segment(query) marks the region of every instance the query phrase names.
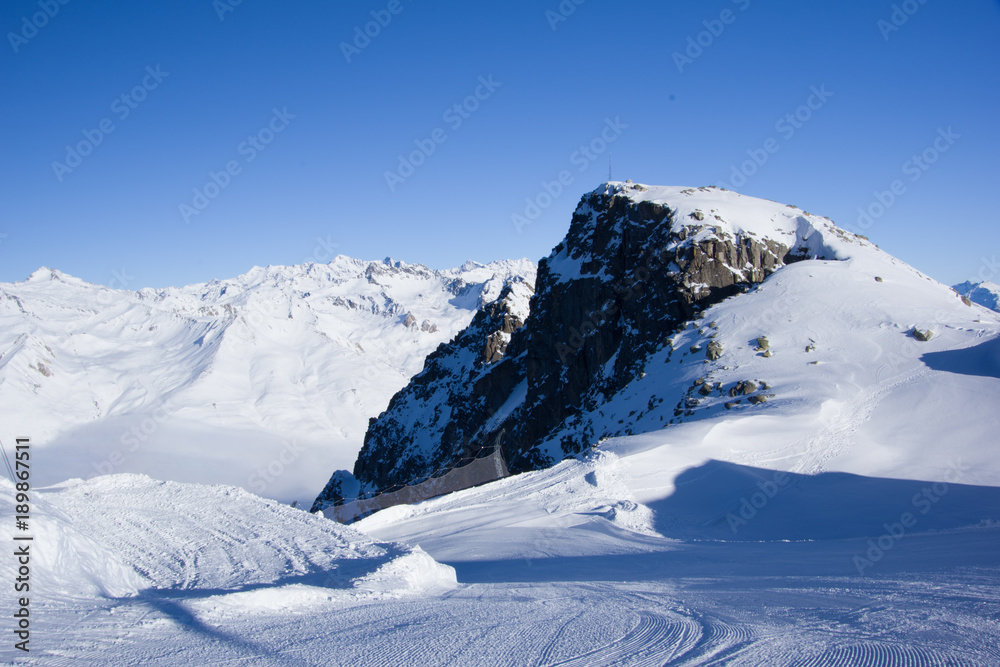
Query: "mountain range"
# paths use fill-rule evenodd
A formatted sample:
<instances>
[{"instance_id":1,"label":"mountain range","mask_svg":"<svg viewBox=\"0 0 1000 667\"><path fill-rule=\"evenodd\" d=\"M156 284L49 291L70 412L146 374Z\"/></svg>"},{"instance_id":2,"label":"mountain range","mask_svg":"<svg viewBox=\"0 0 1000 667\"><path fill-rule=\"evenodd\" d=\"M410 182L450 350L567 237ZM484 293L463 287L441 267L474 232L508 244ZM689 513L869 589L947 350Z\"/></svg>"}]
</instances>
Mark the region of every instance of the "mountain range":
<instances>
[{"instance_id":1,"label":"mountain range","mask_svg":"<svg viewBox=\"0 0 1000 667\"><path fill-rule=\"evenodd\" d=\"M0 432L31 436L31 494L0 478L0 504L9 517L31 509L25 528L3 521L0 538L24 537L30 528L31 601L13 609L32 626L32 662L39 664L542 665L1000 665L995 638L1000 605L1000 465L995 448L1000 419L1000 314L976 302L976 285L956 292L822 216L714 187L662 187L611 181L582 197L563 240L537 266L526 260L439 271L391 260L256 269L236 279L166 290L111 291L44 268L23 282L0 285ZM427 500L387 507L343 526L325 513L350 493L378 494L487 452L515 474ZM11 557L0 559L0 577L14 582L28 567ZM317 495L313 513L287 505Z\"/></svg>"},{"instance_id":2,"label":"mountain range","mask_svg":"<svg viewBox=\"0 0 1000 667\"><path fill-rule=\"evenodd\" d=\"M367 424L422 365L425 356L466 326L479 308L495 299L511 279L533 281L535 264L527 260L475 264L442 271L390 259L369 262L338 255L330 264L258 267L239 277L179 288L118 290L91 284L52 269L39 269L24 281L0 286L0 432L32 436L45 460L38 468L39 483L119 472L142 473L183 482L229 483L268 497L289 501L310 499L325 482L327 468L349 466L360 448Z\"/></svg>"}]
</instances>

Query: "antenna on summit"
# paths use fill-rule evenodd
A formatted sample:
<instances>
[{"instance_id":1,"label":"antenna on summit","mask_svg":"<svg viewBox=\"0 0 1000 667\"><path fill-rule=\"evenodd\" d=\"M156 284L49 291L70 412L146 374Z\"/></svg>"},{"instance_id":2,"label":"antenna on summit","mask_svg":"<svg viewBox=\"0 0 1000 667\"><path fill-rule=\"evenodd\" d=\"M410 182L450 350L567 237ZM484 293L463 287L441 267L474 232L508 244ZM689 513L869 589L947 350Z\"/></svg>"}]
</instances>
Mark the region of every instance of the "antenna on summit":
<instances>
[{"instance_id":1,"label":"antenna on summit","mask_svg":"<svg viewBox=\"0 0 1000 667\"><path fill-rule=\"evenodd\" d=\"M612 164L613 152L609 152L609 182L613 181L612 172Z\"/></svg>"}]
</instances>

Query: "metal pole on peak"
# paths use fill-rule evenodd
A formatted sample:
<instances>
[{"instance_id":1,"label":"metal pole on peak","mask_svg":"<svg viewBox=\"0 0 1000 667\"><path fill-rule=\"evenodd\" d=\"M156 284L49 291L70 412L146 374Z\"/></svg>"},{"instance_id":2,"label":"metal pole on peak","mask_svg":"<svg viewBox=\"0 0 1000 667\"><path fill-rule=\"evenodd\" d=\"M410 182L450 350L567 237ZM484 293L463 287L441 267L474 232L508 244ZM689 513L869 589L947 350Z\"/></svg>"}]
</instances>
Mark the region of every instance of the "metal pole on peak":
<instances>
[{"instance_id":1,"label":"metal pole on peak","mask_svg":"<svg viewBox=\"0 0 1000 667\"><path fill-rule=\"evenodd\" d=\"M613 181L612 172L612 166L613 152L609 152L609 182Z\"/></svg>"},{"instance_id":2,"label":"metal pole on peak","mask_svg":"<svg viewBox=\"0 0 1000 667\"><path fill-rule=\"evenodd\" d=\"M0 450L3 456L5 465L12 483L16 486L17 482L15 475L10 463L10 460L7 454L6 449L0 440Z\"/></svg>"}]
</instances>

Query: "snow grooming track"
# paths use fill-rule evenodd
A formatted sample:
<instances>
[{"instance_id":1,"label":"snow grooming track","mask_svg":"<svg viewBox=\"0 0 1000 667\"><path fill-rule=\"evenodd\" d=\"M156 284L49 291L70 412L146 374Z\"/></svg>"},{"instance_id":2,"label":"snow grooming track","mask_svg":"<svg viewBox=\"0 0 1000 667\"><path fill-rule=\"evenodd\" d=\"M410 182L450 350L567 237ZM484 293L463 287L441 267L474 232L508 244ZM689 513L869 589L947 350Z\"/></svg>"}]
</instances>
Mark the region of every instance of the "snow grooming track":
<instances>
[{"instance_id":1,"label":"snow grooming track","mask_svg":"<svg viewBox=\"0 0 1000 667\"><path fill-rule=\"evenodd\" d=\"M565 634L568 627L585 615L586 611L580 611L567 621L561 624L557 631L549 638L538 659L535 663L535 667L540 667L551 664L552 655Z\"/></svg>"},{"instance_id":2,"label":"snow grooming track","mask_svg":"<svg viewBox=\"0 0 1000 667\"><path fill-rule=\"evenodd\" d=\"M908 667L973 666L982 664L946 651L940 651L917 646L907 646L891 643L865 642L825 651L822 655L810 659L804 662L794 663L798 667L853 667L859 665L871 667Z\"/></svg>"},{"instance_id":3,"label":"snow grooming track","mask_svg":"<svg viewBox=\"0 0 1000 667\"><path fill-rule=\"evenodd\" d=\"M555 663L549 663L548 667L579 667L601 665L626 665L638 667L659 667L672 661L677 657L691 650L697 643L701 636L701 627L690 619L682 617L676 618L661 613L648 611L639 611L637 624L619 640L606 646L568 660Z\"/></svg>"},{"instance_id":4,"label":"snow grooming track","mask_svg":"<svg viewBox=\"0 0 1000 667\"><path fill-rule=\"evenodd\" d=\"M688 651L666 664L678 667L704 667L715 665L731 664L731 659L747 650L755 644L754 633L745 626L733 626L714 619L701 621L703 632L701 639Z\"/></svg>"},{"instance_id":5,"label":"snow grooming track","mask_svg":"<svg viewBox=\"0 0 1000 667\"><path fill-rule=\"evenodd\" d=\"M143 626L150 622L145 620L154 612L128 603L121 604L113 601L102 600L99 608L87 607L77 607L80 603L70 603L74 623L51 625L47 617L51 608L43 607L37 610L37 634L42 637L59 636L58 646L43 645L32 649L30 664L42 667L78 667L82 665L95 665L108 664L111 656L116 656L117 664L139 664L145 653L141 644L135 641L142 636ZM94 609L86 614L83 609Z\"/></svg>"},{"instance_id":6,"label":"snow grooming track","mask_svg":"<svg viewBox=\"0 0 1000 667\"><path fill-rule=\"evenodd\" d=\"M757 644L756 633L744 624L734 625L715 617L693 611L685 605L680 612L698 624L700 628L700 636L695 643L664 664L675 667L731 664L730 660L736 655L742 653ZM662 604L662 598L639 592L635 596L652 604Z\"/></svg>"}]
</instances>

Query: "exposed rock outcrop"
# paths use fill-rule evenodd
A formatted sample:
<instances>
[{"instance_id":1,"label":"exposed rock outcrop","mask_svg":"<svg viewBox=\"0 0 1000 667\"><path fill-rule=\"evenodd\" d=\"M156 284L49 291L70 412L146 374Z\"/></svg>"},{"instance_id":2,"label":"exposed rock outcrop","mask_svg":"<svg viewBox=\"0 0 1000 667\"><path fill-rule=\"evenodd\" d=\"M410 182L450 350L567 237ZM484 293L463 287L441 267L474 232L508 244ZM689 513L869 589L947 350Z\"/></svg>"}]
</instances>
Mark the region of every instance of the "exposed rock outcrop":
<instances>
[{"instance_id":1,"label":"exposed rock outcrop","mask_svg":"<svg viewBox=\"0 0 1000 667\"><path fill-rule=\"evenodd\" d=\"M503 453L512 472L545 467L584 450L606 434L596 431L585 415L610 400L640 374L651 354L669 344L671 334L707 307L752 287L786 264L809 257L836 259L834 251L826 249L812 219L783 211L779 231L761 233L738 221L728 222L713 208L701 219L653 197L657 190L628 184L608 184L581 199L566 237L540 264L529 316L509 304L519 288L511 284L498 301L485 307L463 333L428 357L424 371L394 397L387 410L370 426L353 472L366 492L397 486L480 450L503 432ZM728 201L741 196L712 188L670 191L682 200L687 192ZM721 357L722 345L709 342L708 360Z\"/></svg>"},{"instance_id":2,"label":"exposed rock outcrop","mask_svg":"<svg viewBox=\"0 0 1000 667\"><path fill-rule=\"evenodd\" d=\"M479 310L470 325L451 341L438 347L426 360L423 371L413 378L409 386L394 396L387 409L378 419L371 422L355 467L355 474L362 484L358 488L363 492L384 491L418 480L461 459L483 454L483 443L472 438L463 425L477 419L484 402L495 403L500 395L511 390L515 377L507 372L504 357L512 335L523 327L534 285L520 278L514 278L507 283L497 299ZM328 501L343 496L338 492L348 484L346 471L338 471L319 497Z\"/></svg>"}]
</instances>

